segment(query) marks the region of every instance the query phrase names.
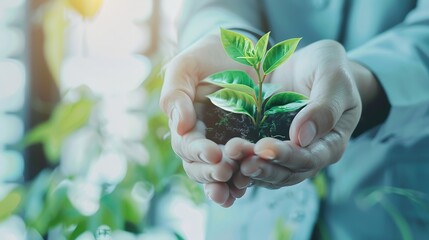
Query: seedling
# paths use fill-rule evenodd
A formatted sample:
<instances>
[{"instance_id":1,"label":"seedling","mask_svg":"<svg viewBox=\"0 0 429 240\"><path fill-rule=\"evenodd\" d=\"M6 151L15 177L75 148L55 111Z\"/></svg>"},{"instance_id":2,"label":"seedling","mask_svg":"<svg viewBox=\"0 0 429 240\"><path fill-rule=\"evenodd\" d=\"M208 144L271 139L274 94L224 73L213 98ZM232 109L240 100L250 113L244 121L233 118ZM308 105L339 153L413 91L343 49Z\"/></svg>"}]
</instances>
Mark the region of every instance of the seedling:
<instances>
[{"instance_id":1,"label":"seedling","mask_svg":"<svg viewBox=\"0 0 429 240\"><path fill-rule=\"evenodd\" d=\"M272 115L293 112L298 110L305 106L309 101L307 97L301 94L294 92L279 92L280 87L268 83L264 83L267 75L271 73L289 58L295 50L301 38L294 38L286 40L276 44L272 48L267 49L270 32L267 33L259 39L255 45L248 37L233 31L221 29L221 40L224 48L228 56L239 63L252 67L256 73L257 77L254 81L246 72L238 70L229 70L220 72L212 75L202 81L219 86L221 89L207 96L214 105L228 112L246 115L250 119L257 131L259 131L266 118Z\"/></svg>"}]
</instances>

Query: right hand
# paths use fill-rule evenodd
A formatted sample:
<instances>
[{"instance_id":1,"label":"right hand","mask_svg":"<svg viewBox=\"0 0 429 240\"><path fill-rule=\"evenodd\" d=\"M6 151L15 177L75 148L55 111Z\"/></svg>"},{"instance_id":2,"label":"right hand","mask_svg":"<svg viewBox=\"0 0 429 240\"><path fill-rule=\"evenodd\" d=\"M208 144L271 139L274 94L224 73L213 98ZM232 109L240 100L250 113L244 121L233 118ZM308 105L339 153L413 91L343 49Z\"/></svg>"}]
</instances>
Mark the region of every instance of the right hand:
<instances>
[{"instance_id":1,"label":"right hand","mask_svg":"<svg viewBox=\"0 0 429 240\"><path fill-rule=\"evenodd\" d=\"M221 43L219 35L207 35L174 58L166 67L165 77L160 100L160 106L168 117L173 151L182 158L185 171L190 178L205 185L206 195L215 202L225 207L231 206L237 198L244 194L245 189L240 190L228 183L233 175L239 168L237 162L225 157L220 146L205 137L205 124L199 119L200 112L196 110L194 103L208 99L204 96L216 90L214 86L199 86L200 81L206 77L217 72L229 69L239 69L252 74L253 70L230 59L226 54Z\"/></svg>"}]
</instances>

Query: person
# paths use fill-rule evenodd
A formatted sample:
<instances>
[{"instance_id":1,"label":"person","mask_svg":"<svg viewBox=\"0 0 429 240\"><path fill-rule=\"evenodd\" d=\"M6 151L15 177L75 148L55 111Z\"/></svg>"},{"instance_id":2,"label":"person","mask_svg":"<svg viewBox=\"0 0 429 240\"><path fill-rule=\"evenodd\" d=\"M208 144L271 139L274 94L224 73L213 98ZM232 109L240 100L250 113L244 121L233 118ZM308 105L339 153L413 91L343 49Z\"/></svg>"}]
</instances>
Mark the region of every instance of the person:
<instances>
[{"instance_id":1,"label":"person","mask_svg":"<svg viewBox=\"0 0 429 240\"><path fill-rule=\"evenodd\" d=\"M165 79L159 104L169 118L173 149L183 161L184 169L190 178L204 185L207 197L224 207L229 207L248 190L258 197L234 205L230 211L215 209L222 214L219 221L207 228L220 239L266 239L275 214L288 209L285 195L277 195L282 210L260 215L259 219L245 217L269 204L255 199L269 199L277 193L309 184L308 180L324 168L329 187L327 195L319 204L311 204L321 210L306 211L310 203L303 203L302 211L314 217L302 224L295 224L293 239L310 239L318 213L319 229L328 234L330 239L399 239L409 237L420 239L429 236L429 213L413 204L410 199L387 189L411 189L429 195L428 179L429 161L429 15L429 0L394 0L372 1L342 0L266 1L248 0L189 0L186 5L179 34L181 52L166 66ZM231 139L225 146L216 144L205 137L200 104L213 89L198 83L210 74L229 69L252 70L229 59L223 49L219 36L219 27L241 32L254 40L271 30L272 43L294 37L302 37L300 48L289 60L273 73L269 81L280 85L286 90L299 92L310 97L310 103L296 115L290 129L290 141L281 141L267 137L254 144L239 138ZM214 225L227 221L229 228L222 231ZM249 221L256 221L255 227L249 227ZM239 230L235 230L234 222L239 222ZM258 229L266 235L258 235ZM248 188L253 185L259 188Z\"/></svg>"}]
</instances>

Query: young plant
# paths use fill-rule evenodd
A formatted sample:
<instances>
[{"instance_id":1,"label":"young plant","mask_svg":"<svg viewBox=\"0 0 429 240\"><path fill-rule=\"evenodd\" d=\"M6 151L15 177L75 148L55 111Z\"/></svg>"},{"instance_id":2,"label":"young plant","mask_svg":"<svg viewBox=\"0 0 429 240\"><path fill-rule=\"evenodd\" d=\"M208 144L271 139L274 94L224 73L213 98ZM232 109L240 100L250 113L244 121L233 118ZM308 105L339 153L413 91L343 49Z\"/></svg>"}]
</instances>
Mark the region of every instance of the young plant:
<instances>
[{"instance_id":1,"label":"young plant","mask_svg":"<svg viewBox=\"0 0 429 240\"><path fill-rule=\"evenodd\" d=\"M258 131L267 118L272 115L297 111L303 107L308 103L308 98L301 94L294 92L278 92L281 87L270 84L264 82L268 74L270 74L290 57L295 50L301 38L294 38L283 41L275 45L267 51L269 32L260 38L255 45L249 38L236 32L223 29L221 29L221 39L224 48L229 57L238 62L252 67L255 71L258 77L257 81L253 81L251 77L245 72L238 70L229 70L220 72L212 75L202 81L219 86L221 89L207 96L214 105L224 110L229 112L247 115L251 120Z\"/></svg>"}]
</instances>

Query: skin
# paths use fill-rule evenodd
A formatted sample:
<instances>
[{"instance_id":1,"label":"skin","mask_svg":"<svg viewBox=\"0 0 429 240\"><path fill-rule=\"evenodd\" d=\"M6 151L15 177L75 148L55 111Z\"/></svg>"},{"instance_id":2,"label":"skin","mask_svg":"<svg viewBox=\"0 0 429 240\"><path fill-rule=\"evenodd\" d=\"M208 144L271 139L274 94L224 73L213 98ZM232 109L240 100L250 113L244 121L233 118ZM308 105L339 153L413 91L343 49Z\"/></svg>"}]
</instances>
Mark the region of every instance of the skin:
<instances>
[{"instance_id":1,"label":"skin","mask_svg":"<svg viewBox=\"0 0 429 240\"><path fill-rule=\"evenodd\" d=\"M254 144L238 138L231 139L225 146L218 145L204 137L205 124L197 119L204 112L199 103L207 100L204 96L216 89L212 86L200 84L201 80L213 73L229 69L240 69L247 72L256 80L252 69L231 60L224 51L218 35L209 35L185 50L171 61L166 68L165 80L161 94L160 105L169 118L173 150L183 159L183 167L190 178L205 185L206 196L223 207L230 207L236 199L244 195L247 188L254 184L268 188L279 188L295 184L315 175L320 170L336 162L341 158L352 133L359 121L363 107L368 107L380 91L380 87L371 72L363 66L349 60L343 47L337 42L329 40L318 41L294 53L290 59L273 73L267 81L280 85L287 91L295 91L309 96L311 102L297 114L290 128L290 141L281 141L271 138L264 138Z\"/></svg>"}]
</instances>

